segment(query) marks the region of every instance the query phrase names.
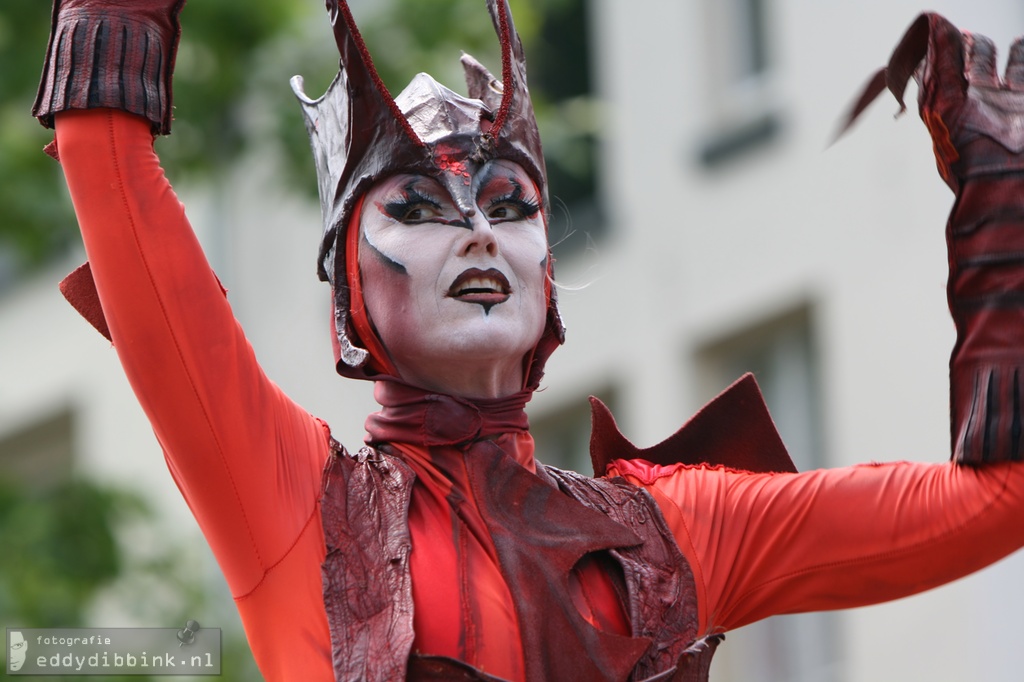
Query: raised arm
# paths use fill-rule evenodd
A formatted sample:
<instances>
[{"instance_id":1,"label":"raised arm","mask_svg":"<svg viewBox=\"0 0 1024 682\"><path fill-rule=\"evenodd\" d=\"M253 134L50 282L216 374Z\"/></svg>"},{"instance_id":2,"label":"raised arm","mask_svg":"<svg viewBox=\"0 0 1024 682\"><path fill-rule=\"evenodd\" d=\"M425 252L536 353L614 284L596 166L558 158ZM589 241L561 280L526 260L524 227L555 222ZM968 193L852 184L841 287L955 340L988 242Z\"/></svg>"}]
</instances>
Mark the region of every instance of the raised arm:
<instances>
[{"instance_id":1,"label":"raised arm","mask_svg":"<svg viewBox=\"0 0 1024 682\"><path fill-rule=\"evenodd\" d=\"M773 614L856 606L904 596L950 581L991 563L1024 545L1024 403L1021 398L1024 358L1024 41L1013 46L1004 79L996 73L996 49L985 37L961 32L937 14L923 14L915 21L855 107L851 120L887 86L901 103L910 76L919 79L919 110L932 136L939 173L957 196L946 229L950 271L947 294L958 337L950 358L952 463L941 465L894 463L797 474L766 475L705 468L661 468L620 461L617 469L652 490L674 527L681 546L694 564L703 593L702 624L711 631L733 628Z\"/></svg>"},{"instance_id":2,"label":"raised arm","mask_svg":"<svg viewBox=\"0 0 1024 682\"><path fill-rule=\"evenodd\" d=\"M35 113L46 124L56 124L58 151L81 228L103 310L118 356L165 452L169 468L214 551L236 598L250 592L285 554L315 514L321 468L328 454L326 428L293 403L263 374L161 168L153 147L153 133L170 130L170 72L177 40L180 0L147 0L127 2L77 0L56 3L49 56Z\"/></svg>"},{"instance_id":3,"label":"raised arm","mask_svg":"<svg viewBox=\"0 0 1024 682\"><path fill-rule=\"evenodd\" d=\"M1024 459L1024 403L1021 398L1024 363L1024 102L1024 38L1011 48L1004 78L996 72L996 47L985 36L962 32L938 14L925 13L912 24L896 48L887 67L879 71L851 113L851 122L886 86L903 107L905 87L912 75L918 80L919 112L932 137L939 173L956 196L946 227L949 269L947 297L958 336L950 360L951 435L953 458L959 462L976 463Z\"/></svg>"},{"instance_id":4,"label":"raised arm","mask_svg":"<svg viewBox=\"0 0 1024 682\"><path fill-rule=\"evenodd\" d=\"M635 461L618 460L611 473L621 473L653 493L697 579L702 633L723 632L775 614L854 607L903 597L946 583L986 566L1024 545L1024 464L1008 463L976 468L953 464L885 463L793 474L757 474L717 468L683 466L659 467Z\"/></svg>"}]
</instances>

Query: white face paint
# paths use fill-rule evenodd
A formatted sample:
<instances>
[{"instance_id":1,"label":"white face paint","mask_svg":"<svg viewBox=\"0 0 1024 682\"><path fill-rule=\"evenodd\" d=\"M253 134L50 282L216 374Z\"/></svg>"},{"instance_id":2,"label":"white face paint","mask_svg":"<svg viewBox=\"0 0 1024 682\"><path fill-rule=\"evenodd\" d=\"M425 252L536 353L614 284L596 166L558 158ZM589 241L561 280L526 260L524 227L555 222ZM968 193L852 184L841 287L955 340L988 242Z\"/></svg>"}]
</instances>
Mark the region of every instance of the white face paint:
<instances>
[{"instance_id":1,"label":"white face paint","mask_svg":"<svg viewBox=\"0 0 1024 682\"><path fill-rule=\"evenodd\" d=\"M547 304L545 289L548 251L539 195L529 175L516 163L500 159L486 164L472 178L472 191L478 208L473 215L462 215L440 182L424 175L397 175L378 183L368 192L363 205L358 256L365 306L380 338L404 380L424 388L467 397L494 397L522 390L524 357L537 343L544 329Z\"/></svg>"}]
</instances>

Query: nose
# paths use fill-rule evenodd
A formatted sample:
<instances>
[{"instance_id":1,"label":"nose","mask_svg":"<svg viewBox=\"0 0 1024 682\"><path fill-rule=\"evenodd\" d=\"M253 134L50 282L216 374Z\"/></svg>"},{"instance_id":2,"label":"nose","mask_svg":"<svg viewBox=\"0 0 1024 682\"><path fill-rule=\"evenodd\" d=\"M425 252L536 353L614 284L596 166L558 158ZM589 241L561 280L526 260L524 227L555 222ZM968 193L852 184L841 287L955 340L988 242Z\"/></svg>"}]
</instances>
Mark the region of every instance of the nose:
<instances>
[{"instance_id":1,"label":"nose","mask_svg":"<svg viewBox=\"0 0 1024 682\"><path fill-rule=\"evenodd\" d=\"M496 256L499 250L496 236L490 223L482 211L477 210L473 215L467 217L470 229L462 238L462 242L459 246L459 255L466 256L477 254L482 254L490 256Z\"/></svg>"}]
</instances>

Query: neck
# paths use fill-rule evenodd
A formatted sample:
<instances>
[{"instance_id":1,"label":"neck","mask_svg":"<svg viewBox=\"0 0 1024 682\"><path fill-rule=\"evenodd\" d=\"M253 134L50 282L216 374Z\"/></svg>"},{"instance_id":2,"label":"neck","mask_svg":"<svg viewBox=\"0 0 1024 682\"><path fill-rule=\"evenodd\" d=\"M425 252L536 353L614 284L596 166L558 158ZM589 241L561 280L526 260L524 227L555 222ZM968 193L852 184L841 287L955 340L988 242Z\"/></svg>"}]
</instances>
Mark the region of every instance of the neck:
<instances>
[{"instance_id":1,"label":"neck","mask_svg":"<svg viewBox=\"0 0 1024 682\"><path fill-rule=\"evenodd\" d=\"M468 362L464 357L454 362L434 361L419 363L417 369L398 365L399 375L410 385L431 392L472 400L504 398L519 393L524 389L522 358L507 358L500 360L487 359L480 362Z\"/></svg>"},{"instance_id":2,"label":"neck","mask_svg":"<svg viewBox=\"0 0 1024 682\"><path fill-rule=\"evenodd\" d=\"M374 396L383 409L369 416L366 425L371 442L404 442L427 446L466 444L511 433L527 433L529 427L524 408L533 392L526 390L496 399L469 399L434 393L397 381L377 381L374 387Z\"/></svg>"}]
</instances>

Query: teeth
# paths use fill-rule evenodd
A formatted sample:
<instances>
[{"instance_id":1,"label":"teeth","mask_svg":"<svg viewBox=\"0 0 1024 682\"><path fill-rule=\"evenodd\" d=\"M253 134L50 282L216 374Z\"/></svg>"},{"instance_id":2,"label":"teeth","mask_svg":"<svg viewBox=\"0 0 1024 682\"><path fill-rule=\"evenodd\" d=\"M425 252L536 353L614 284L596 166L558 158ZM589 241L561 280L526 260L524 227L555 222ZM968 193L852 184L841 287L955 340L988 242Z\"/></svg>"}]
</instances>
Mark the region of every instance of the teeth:
<instances>
[{"instance_id":1,"label":"teeth","mask_svg":"<svg viewBox=\"0 0 1024 682\"><path fill-rule=\"evenodd\" d=\"M497 292L503 292L504 288L499 282L491 278L472 278L464 282L460 287L460 292L464 292L468 290L483 290Z\"/></svg>"}]
</instances>

